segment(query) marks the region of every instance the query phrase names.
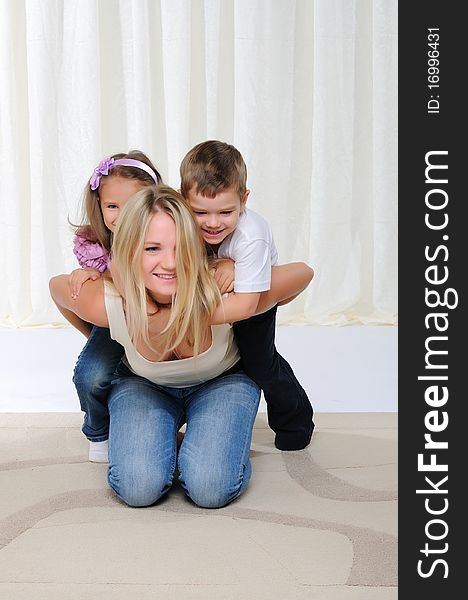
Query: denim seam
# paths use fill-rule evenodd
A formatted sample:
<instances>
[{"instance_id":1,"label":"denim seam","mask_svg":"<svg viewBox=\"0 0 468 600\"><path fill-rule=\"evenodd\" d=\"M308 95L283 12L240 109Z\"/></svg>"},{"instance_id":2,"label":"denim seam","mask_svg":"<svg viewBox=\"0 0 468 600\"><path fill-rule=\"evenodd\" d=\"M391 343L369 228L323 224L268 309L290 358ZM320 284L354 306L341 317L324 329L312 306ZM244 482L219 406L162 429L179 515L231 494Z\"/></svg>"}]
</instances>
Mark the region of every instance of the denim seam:
<instances>
[{"instance_id":1,"label":"denim seam","mask_svg":"<svg viewBox=\"0 0 468 600\"><path fill-rule=\"evenodd\" d=\"M238 477L241 483L239 490L242 486L243 478L248 459L249 461L251 443L249 443L248 448L246 443L249 436L252 436L253 427L258 410L259 402L259 397L260 393L259 391L257 405L257 409L253 415L252 414L251 425L247 430L243 442L243 449L240 466L239 470Z\"/></svg>"}]
</instances>

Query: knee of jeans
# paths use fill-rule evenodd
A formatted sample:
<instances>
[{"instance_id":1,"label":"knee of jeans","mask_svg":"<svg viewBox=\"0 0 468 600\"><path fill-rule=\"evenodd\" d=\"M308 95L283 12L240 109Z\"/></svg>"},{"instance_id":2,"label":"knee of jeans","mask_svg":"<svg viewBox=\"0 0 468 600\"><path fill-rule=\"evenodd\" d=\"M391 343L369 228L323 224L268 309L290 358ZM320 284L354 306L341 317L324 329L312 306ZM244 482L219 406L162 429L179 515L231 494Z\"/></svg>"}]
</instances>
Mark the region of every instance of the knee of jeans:
<instances>
[{"instance_id":1,"label":"knee of jeans","mask_svg":"<svg viewBox=\"0 0 468 600\"><path fill-rule=\"evenodd\" d=\"M145 469L140 469L134 468L125 470L114 465L110 465L108 476L109 485L117 495L121 499L128 505L132 507L143 507L150 506L162 497L172 485L172 475L158 471L149 472Z\"/></svg>"},{"instance_id":2,"label":"knee of jeans","mask_svg":"<svg viewBox=\"0 0 468 600\"><path fill-rule=\"evenodd\" d=\"M243 473L240 477L231 479L227 478L225 473L220 473L218 477L212 473L206 472L196 477L185 478L182 482L184 490L194 503L203 508L220 508L227 505L240 495L243 482Z\"/></svg>"},{"instance_id":3,"label":"knee of jeans","mask_svg":"<svg viewBox=\"0 0 468 600\"><path fill-rule=\"evenodd\" d=\"M108 388L111 382L111 378L107 372L92 367L90 368L81 366L78 362L75 368L73 376L73 382L79 393L80 392L98 392Z\"/></svg>"}]
</instances>

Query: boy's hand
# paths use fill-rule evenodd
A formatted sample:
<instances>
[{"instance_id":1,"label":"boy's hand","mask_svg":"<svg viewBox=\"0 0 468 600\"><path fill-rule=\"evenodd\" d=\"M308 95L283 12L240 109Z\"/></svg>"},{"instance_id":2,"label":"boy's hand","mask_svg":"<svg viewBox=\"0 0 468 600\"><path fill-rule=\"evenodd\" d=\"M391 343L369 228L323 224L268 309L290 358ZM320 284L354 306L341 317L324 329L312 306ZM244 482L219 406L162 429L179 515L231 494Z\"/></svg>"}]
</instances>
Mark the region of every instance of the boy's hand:
<instances>
[{"instance_id":1,"label":"boy's hand","mask_svg":"<svg viewBox=\"0 0 468 600\"><path fill-rule=\"evenodd\" d=\"M73 271L69 276L69 285L72 298L75 299L77 298L81 288L84 283L88 280L95 280L99 278L102 274L96 269L89 268L81 269L81 268Z\"/></svg>"},{"instance_id":2,"label":"boy's hand","mask_svg":"<svg viewBox=\"0 0 468 600\"><path fill-rule=\"evenodd\" d=\"M210 266L213 271L214 277L220 291L223 294L229 293L234 291L234 261L230 259L218 259L211 261Z\"/></svg>"}]
</instances>

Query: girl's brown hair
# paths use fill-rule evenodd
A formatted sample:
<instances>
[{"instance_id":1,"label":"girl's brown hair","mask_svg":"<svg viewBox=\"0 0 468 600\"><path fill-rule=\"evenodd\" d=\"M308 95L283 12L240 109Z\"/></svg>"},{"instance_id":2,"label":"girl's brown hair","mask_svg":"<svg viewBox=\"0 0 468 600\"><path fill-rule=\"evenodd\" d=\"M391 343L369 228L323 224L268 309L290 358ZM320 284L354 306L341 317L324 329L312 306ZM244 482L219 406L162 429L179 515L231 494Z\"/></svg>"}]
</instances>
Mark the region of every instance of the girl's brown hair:
<instances>
[{"instance_id":1,"label":"girl's brown hair","mask_svg":"<svg viewBox=\"0 0 468 600\"><path fill-rule=\"evenodd\" d=\"M83 192L81 215L81 221L79 225L72 225L75 229L75 233L92 241L97 241L108 251L110 251L112 240L112 233L105 224L102 213L99 194L99 186L96 190L92 190L88 181ZM156 184L149 173L135 166L131 166L115 165L106 177L120 177L139 182L144 186L150 186ZM128 153L117 153L108 158L121 159L132 159L140 161L150 167L154 172L158 183L162 183L162 178L150 159L142 152L137 150L133 150Z\"/></svg>"}]
</instances>

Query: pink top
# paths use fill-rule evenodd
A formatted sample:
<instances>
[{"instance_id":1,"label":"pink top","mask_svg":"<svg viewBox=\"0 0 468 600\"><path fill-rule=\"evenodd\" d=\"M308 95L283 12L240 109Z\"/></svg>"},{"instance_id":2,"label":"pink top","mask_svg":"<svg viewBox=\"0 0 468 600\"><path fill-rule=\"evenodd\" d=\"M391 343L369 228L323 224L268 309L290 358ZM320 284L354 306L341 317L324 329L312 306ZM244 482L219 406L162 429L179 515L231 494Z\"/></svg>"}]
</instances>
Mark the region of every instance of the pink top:
<instances>
[{"instance_id":1,"label":"pink top","mask_svg":"<svg viewBox=\"0 0 468 600\"><path fill-rule=\"evenodd\" d=\"M107 250L102 247L100 243L91 241L80 235L75 235L73 242L74 244L73 251L78 260L79 263L82 268L92 268L97 270L101 273L107 270L110 260L110 256Z\"/></svg>"}]
</instances>

